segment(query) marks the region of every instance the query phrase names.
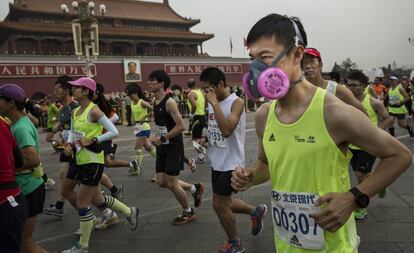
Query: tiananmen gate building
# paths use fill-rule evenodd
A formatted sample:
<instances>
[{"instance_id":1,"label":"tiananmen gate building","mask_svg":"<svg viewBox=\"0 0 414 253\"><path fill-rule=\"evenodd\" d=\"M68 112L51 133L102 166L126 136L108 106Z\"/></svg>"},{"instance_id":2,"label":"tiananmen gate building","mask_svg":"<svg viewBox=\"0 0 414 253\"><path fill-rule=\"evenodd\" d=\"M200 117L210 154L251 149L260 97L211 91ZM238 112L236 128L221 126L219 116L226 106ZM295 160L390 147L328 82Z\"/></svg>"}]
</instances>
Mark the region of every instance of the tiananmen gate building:
<instances>
[{"instance_id":1,"label":"tiananmen gate building","mask_svg":"<svg viewBox=\"0 0 414 253\"><path fill-rule=\"evenodd\" d=\"M242 74L248 70L249 59L222 57L210 57L203 49L203 42L213 38L215 34L201 33L194 33L190 29L201 21L181 16L172 9L167 0L160 3L130 0L95 0L96 5L105 4L108 9L104 16L97 16L99 25L99 55L92 70L95 80L104 84L108 92L115 91L122 91L127 83L134 82L141 84L146 83L149 73L156 69L163 69L170 74L172 83L185 87L188 79L193 78L197 80L202 70L208 66L215 66L223 70L230 84L241 85ZM75 51L71 23L75 16L71 14L64 14L60 8L61 4L71 5L72 0L16 0L9 4L10 11L4 21L0 23L0 84L7 83L15 83L21 85L29 95L39 91L50 93L57 76L66 75L75 77L85 75L85 61L75 56ZM136 64L136 74L134 78L128 78L128 64Z\"/></svg>"}]
</instances>

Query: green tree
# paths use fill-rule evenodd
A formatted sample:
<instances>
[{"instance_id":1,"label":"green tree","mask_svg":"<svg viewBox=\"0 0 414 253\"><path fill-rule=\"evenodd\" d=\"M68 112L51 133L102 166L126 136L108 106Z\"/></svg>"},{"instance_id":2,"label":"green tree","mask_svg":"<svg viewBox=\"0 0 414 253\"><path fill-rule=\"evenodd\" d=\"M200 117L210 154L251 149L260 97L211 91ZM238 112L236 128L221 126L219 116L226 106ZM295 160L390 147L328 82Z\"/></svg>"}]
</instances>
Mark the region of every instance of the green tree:
<instances>
[{"instance_id":1,"label":"green tree","mask_svg":"<svg viewBox=\"0 0 414 253\"><path fill-rule=\"evenodd\" d=\"M343 70L349 73L350 71L357 70L359 69L357 64L353 62L350 58L348 58L344 60L340 65Z\"/></svg>"},{"instance_id":2,"label":"green tree","mask_svg":"<svg viewBox=\"0 0 414 253\"><path fill-rule=\"evenodd\" d=\"M340 73L342 77L346 77L352 71L356 70L360 70L357 64L354 62L349 58L347 58L339 64L335 63L333 68L332 71L336 71Z\"/></svg>"}]
</instances>

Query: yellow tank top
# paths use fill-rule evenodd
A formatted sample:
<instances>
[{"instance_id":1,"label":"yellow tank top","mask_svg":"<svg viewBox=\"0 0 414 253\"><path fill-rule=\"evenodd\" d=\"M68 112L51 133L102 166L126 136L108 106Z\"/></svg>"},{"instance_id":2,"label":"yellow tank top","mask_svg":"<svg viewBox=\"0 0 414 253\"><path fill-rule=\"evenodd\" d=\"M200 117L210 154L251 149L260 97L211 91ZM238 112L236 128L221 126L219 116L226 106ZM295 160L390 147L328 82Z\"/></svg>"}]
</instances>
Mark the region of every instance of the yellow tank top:
<instances>
[{"instance_id":1,"label":"yellow tank top","mask_svg":"<svg viewBox=\"0 0 414 253\"><path fill-rule=\"evenodd\" d=\"M131 105L131 110L134 120L139 127L141 131L150 130L150 126L148 122L140 123L137 122L144 121L149 121L148 118L148 110L142 106L142 99L139 99L138 103L135 104L132 100Z\"/></svg>"},{"instance_id":2,"label":"yellow tank top","mask_svg":"<svg viewBox=\"0 0 414 253\"><path fill-rule=\"evenodd\" d=\"M196 93L197 97L196 104L196 110L194 115L205 115L205 99L203 94L201 90L200 89L196 89L196 90L189 91L192 92ZM187 100L188 107L189 107L191 113L192 108L192 104L191 104L190 100Z\"/></svg>"},{"instance_id":3,"label":"yellow tank top","mask_svg":"<svg viewBox=\"0 0 414 253\"><path fill-rule=\"evenodd\" d=\"M363 98L362 104L367 113L369 118L373 124L373 125L378 126L378 117L374 109L371 104L370 100L370 96L367 94L366 93L364 100ZM351 143L349 147L352 149L356 149L360 150L360 148L352 144Z\"/></svg>"},{"instance_id":4,"label":"yellow tank top","mask_svg":"<svg viewBox=\"0 0 414 253\"><path fill-rule=\"evenodd\" d=\"M398 85L395 89L391 88L390 88L388 93L389 99L389 103L390 105L399 103L400 102L404 100L404 98L400 91L401 85ZM392 107L388 106L388 110L390 113L397 114L405 114L409 112L407 110L404 104L399 107Z\"/></svg>"},{"instance_id":5,"label":"yellow tank top","mask_svg":"<svg viewBox=\"0 0 414 253\"><path fill-rule=\"evenodd\" d=\"M275 111L278 102L272 100L263 137L263 145L268 162L272 185L271 199L272 203L272 214L275 233L276 252L293 253L352 253L357 252L356 226L353 214L348 220L337 232L333 233L322 230L309 215L319 211L313 204L317 198L330 192L347 192L350 188L348 165L352 155L349 151L346 155L341 152L330 136L326 127L323 111L326 91L318 87L316 92L309 106L303 115L295 122L291 124L283 124L276 118Z\"/></svg>"},{"instance_id":6,"label":"yellow tank top","mask_svg":"<svg viewBox=\"0 0 414 253\"><path fill-rule=\"evenodd\" d=\"M367 86L364 90L363 94L364 93L366 95L370 95L369 90L369 86Z\"/></svg>"},{"instance_id":7,"label":"yellow tank top","mask_svg":"<svg viewBox=\"0 0 414 253\"><path fill-rule=\"evenodd\" d=\"M94 163L104 164L104 155L103 151L96 153L91 151L84 147L81 148L77 143L79 139L84 137L88 139L99 136L102 132L103 126L98 123L93 123L89 121L89 115L91 110L97 105L91 102L83 112L79 116L78 113L80 107L78 107L74 110L73 123L75 141L76 151L76 161L77 165L80 165Z\"/></svg>"}]
</instances>

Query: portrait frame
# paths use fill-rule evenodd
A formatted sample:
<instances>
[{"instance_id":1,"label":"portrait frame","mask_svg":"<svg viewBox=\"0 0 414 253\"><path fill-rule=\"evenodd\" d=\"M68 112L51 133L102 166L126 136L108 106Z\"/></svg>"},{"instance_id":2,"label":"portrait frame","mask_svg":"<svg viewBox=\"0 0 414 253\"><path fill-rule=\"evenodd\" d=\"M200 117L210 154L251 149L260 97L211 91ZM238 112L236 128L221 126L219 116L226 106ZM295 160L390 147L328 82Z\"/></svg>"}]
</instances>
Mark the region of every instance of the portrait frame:
<instances>
[{"instance_id":1,"label":"portrait frame","mask_svg":"<svg viewBox=\"0 0 414 253\"><path fill-rule=\"evenodd\" d=\"M123 71L124 77L124 82L127 83L142 82L142 76L140 60L135 58L127 58L123 59L123 65L124 73ZM129 68L130 63L131 65L135 64L135 73L130 73L129 69L130 67ZM131 68L134 68L132 65Z\"/></svg>"}]
</instances>

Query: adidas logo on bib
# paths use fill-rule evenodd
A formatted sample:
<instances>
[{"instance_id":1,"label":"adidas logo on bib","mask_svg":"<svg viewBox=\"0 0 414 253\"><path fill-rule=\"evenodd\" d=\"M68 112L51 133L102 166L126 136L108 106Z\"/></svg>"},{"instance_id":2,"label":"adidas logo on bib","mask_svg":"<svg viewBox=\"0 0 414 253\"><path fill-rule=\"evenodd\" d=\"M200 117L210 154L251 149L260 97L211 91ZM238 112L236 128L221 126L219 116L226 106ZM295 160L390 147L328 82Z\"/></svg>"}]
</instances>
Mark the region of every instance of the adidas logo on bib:
<instances>
[{"instance_id":1,"label":"adidas logo on bib","mask_svg":"<svg viewBox=\"0 0 414 253\"><path fill-rule=\"evenodd\" d=\"M268 140L270 142L275 142L275 137L273 133L272 133Z\"/></svg>"},{"instance_id":2,"label":"adidas logo on bib","mask_svg":"<svg viewBox=\"0 0 414 253\"><path fill-rule=\"evenodd\" d=\"M302 247L302 244L301 244L296 236L297 235L292 235L294 236L290 239L290 243L299 247Z\"/></svg>"}]
</instances>

